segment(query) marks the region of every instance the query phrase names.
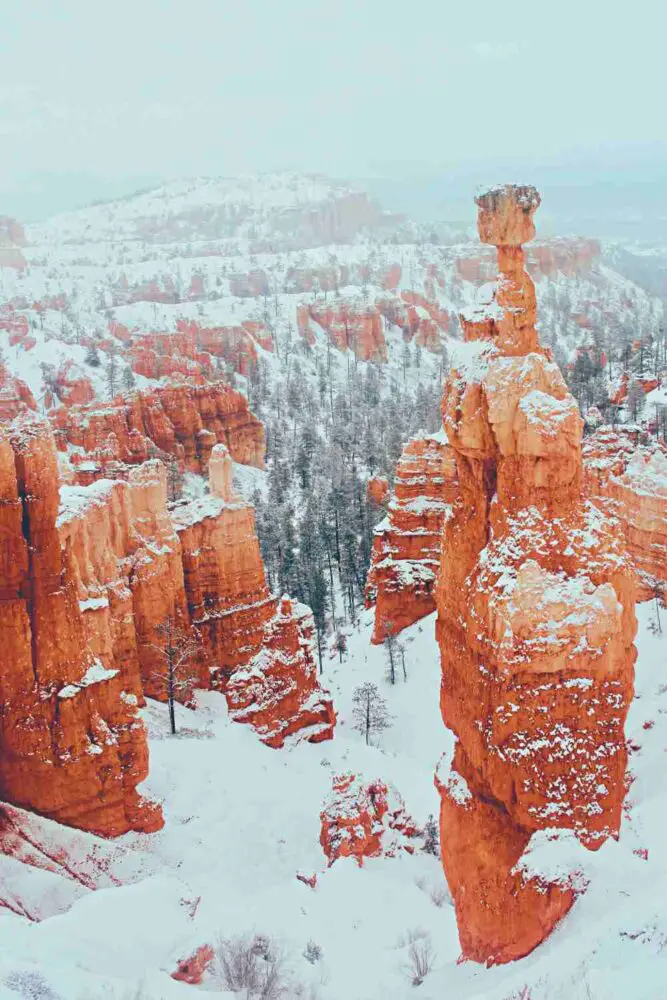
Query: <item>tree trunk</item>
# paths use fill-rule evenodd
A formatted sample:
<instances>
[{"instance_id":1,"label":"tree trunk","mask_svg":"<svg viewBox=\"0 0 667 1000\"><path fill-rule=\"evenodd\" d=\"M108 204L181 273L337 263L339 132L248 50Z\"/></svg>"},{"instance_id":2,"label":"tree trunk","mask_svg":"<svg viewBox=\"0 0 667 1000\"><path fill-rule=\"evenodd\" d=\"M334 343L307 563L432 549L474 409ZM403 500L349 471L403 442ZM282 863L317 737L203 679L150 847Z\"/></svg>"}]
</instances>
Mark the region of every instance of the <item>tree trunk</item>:
<instances>
[{"instance_id":1,"label":"tree trunk","mask_svg":"<svg viewBox=\"0 0 667 1000\"><path fill-rule=\"evenodd\" d=\"M175 706L175 694L174 690L175 686L174 681L174 667L171 661L168 668L168 702L171 734L176 735Z\"/></svg>"}]
</instances>

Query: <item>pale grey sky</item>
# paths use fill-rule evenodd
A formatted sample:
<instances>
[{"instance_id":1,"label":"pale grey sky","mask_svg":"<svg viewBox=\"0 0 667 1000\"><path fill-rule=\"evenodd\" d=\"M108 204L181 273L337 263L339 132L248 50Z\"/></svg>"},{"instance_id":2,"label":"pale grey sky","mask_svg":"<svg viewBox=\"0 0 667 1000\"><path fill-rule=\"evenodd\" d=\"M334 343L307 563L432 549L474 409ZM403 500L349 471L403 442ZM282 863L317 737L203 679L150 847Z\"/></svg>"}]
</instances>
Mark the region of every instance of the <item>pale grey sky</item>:
<instances>
[{"instance_id":1,"label":"pale grey sky","mask_svg":"<svg viewBox=\"0 0 667 1000\"><path fill-rule=\"evenodd\" d=\"M0 0L0 212L33 196L39 205L64 186L83 200L147 179L290 168L354 176L431 170L490 158L537 159L586 156L598 149L667 140L665 57L667 18L662 0L616 4L611 0L544 0L493 2L459 0L199 0Z\"/></svg>"}]
</instances>

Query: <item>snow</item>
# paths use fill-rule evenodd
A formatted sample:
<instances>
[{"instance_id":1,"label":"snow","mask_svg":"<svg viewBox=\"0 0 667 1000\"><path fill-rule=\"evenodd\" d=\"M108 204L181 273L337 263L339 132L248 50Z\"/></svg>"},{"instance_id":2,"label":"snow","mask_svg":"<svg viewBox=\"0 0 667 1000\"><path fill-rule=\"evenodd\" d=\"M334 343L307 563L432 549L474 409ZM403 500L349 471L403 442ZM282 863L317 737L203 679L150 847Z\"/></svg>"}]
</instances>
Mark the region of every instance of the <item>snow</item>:
<instances>
[{"instance_id":1,"label":"snow","mask_svg":"<svg viewBox=\"0 0 667 1000\"><path fill-rule=\"evenodd\" d=\"M364 612L357 628L348 629L348 650L341 665L332 647L325 656L323 681L332 690L339 717L335 740L317 745L299 744L280 752L265 748L248 728L231 723L222 696L201 692L196 710L177 708L178 736L169 737L166 707L149 701L143 713L151 739L151 773L142 789L163 802L167 826L154 836L129 835L111 844L36 818L42 837L67 842L70 855L89 857L93 843L116 852L115 870L141 859L128 883L87 892L58 885L64 874L49 873L54 913L38 925L13 915L3 919L0 985L18 982L17 976L40 976L61 1000L122 999L141 982L149 1000L193 996L193 989L168 978L178 961L221 934L266 933L283 943L294 976L317 987L322 1000L405 998L413 995L403 969L407 934L418 927L430 935L438 959L419 992L426 998L454 996L459 1000L506 1000L527 986L536 1000L586 1000L585 983L596 1000L660 1000L665 967L663 945L667 940L667 919L659 902L667 888L667 852L663 835L667 804L662 772L667 735L667 687L663 675L667 638L667 616L663 611L663 636L649 630L656 610L651 602L638 607L640 623L637 695L628 719L632 779L620 840L607 842L597 853L585 851L570 834L535 834L519 864L526 874L566 880L582 893L570 914L547 942L521 962L488 970L473 963L456 964L459 951L454 917L438 859L422 853L367 861L362 869L347 858L328 868L319 843L319 812L330 794L332 775L347 771L394 785L419 826L439 809L433 774L441 754L440 779L447 778L454 742L439 717L439 660L432 616L402 632L408 679L388 684L384 650L369 643L373 613ZM352 691L364 679L378 683L394 720L392 726L369 748L351 726ZM311 967L301 955L309 939L324 949L322 961ZM315 890L295 878L298 871L319 874ZM466 803L466 785L454 782L452 789Z\"/></svg>"},{"instance_id":2,"label":"snow","mask_svg":"<svg viewBox=\"0 0 667 1000\"><path fill-rule=\"evenodd\" d=\"M120 672L116 669L106 669L99 659L95 659L89 667L80 681L63 687L58 693L59 699L69 699L76 696L82 690L90 686L115 677Z\"/></svg>"}]
</instances>

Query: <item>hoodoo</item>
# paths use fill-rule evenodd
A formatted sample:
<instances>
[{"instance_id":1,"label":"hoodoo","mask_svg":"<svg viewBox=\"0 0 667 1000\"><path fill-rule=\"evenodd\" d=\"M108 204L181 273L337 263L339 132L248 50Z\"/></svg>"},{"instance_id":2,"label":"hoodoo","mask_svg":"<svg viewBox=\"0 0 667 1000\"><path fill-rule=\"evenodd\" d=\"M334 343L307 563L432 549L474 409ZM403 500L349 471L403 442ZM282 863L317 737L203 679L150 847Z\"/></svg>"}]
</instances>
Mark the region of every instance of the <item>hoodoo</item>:
<instances>
[{"instance_id":1,"label":"hoodoo","mask_svg":"<svg viewBox=\"0 0 667 1000\"><path fill-rule=\"evenodd\" d=\"M570 829L587 848L594 849L619 831L626 761L624 723L633 688L635 618L632 575L615 522L582 494L582 419L556 364L537 341L535 287L525 268L522 244L534 236L533 215L541 200L533 186L500 186L477 197L480 239L497 247L500 273L495 283L481 287L478 305L461 315L465 341L454 356L443 399L444 427L456 461L460 495L443 527L441 565L436 597L442 670L441 707L444 721L458 737L452 761L442 761L436 780L441 796L441 839L444 868L454 900L463 956L492 964L522 957L544 939L575 901L571 886L524 873L519 862L534 832L547 829Z\"/></svg>"},{"instance_id":2,"label":"hoodoo","mask_svg":"<svg viewBox=\"0 0 667 1000\"><path fill-rule=\"evenodd\" d=\"M366 591L366 606L376 605L373 641L379 643L435 610L435 584L439 561L440 536L443 520L458 492L455 461L452 450L445 442L443 434L429 435L423 432L407 441L397 465L394 492L389 503L387 515L376 528Z\"/></svg>"}]
</instances>

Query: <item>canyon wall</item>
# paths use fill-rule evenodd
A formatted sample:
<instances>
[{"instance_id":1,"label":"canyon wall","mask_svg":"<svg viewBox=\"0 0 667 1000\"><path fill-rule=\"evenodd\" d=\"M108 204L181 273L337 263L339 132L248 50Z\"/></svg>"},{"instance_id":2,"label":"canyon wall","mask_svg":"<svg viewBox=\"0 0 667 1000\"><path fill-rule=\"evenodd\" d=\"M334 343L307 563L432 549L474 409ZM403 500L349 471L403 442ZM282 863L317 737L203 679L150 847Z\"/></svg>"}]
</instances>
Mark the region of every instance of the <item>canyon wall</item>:
<instances>
[{"instance_id":1,"label":"canyon wall","mask_svg":"<svg viewBox=\"0 0 667 1000\"><path fill-rule=\"evenodd\" d=\"M581 417L556 364L537 342L535 288L524 266L523 244L534 236L532 217L541 200L535 188L505 186L478 196L480 238L497 247L499 275L495 285L481 289L481 300L461 316L465 341L455 353L443 398L444 428L455 457L460 495L443 527L441 568L436 596L442 669L441 708L444 721L458 738L452 760L443 760L435 779L441 795L441 839L443 863L454 901L463 956L491 964L522 957L542 941L574 903L573 886L524 873L518 864L534 832L551 828L571 830L587 848L595 849L620 827L626 760L624 723L633 690L634 587L619 524L585 498L582 488Z\"/></svg>"},{"instance_id":2,"label":"canyon wall","mask_svg":"<svg viewBox=\"0 0 667 1000\"><path fill-rule=\"evenodd\" d=\"M667 597L667 452L657 443L639 447L633 439L636 435L624 433L622 429L602 428L586 439L583 450L586 491L592 500L612 513L620 522L636 574L637 600L645 600L657 594Z\"/></svg>"},{"instance_id":3,"label":"canyon wall","mask_svg":"<svg viewBox=\"0 0 667 1000\"><path fill-rule=\"evenodd\" d=\"M187 700L195 688L213 688L225 693L233 719L251 724L263 741L277 747L293 734L316 741L332 737L335 716L329 695L319 687L312 652L312 626L307 609L269 594L255 528L254 508L231 491L231 459L223 444L212 450L210 467L212 495L171 505L167 503L167 473L161 461L153 460L128 470L127 480L100 480L85 486L62 486L58 525L61 547L66 551L82 615L85 641L104 667L123 674L125 689L142 701L144 693L162 700L166 697L164 645L160 632L169 618L195 640L197 648L184 673L179 700Z\"/></svg>"},{"instance_id":4,"label":"canyon wall","mask_svg":"<svg viewBox=\"0 0 667 1000\"><path fill-rule=\"evenodd\" d=\"M397 465L394 491L387 508L387 515L375 529L372 554L366 589L367 608L375 604L375 624L372 642L379 643L435 610L435 581L440 562L440 538L443 520L458 494L456 467L453 453L441 432L434 435L420 434L407 441Z\"/></svg>"},{"instance_id":5,"label":"canyon wall","mask_svg":"<svg viewBox=\"0 0 667 1000\"><path fill-rule=\"evenodd\" d=\"M138 464L157 452L173 455L190 471L206 474L210 452L216 443L225 443L235 461L263 468L265 456L265 435L263 426L250 410L246 397L223 382L198 386L174 380L155 389L132 394L127 400L120 397L112 402L95 405L64 407L54 412L52 419L59 447L63 449L72 446L85 452L86 461L99 463L102 467L111 462Z\"/></svg>"},{"instance_id":6,"label":"canyon wall","mask_svg":"<svg viewBox=\"0 0 667 1000\"><path fill-rule=\"evenodd\" d=\"M107 836L134 830L154 830L163 824L159 809L141 800L135 788L148 774L148 753L145 729L137 713L138 677L129 663L125 670L107 668L94 645L89 646L69 549L61 547L57 524L59 501L56 449L49 424L29 415L4 426L0 435L0 513L3 535L0 612L4 652L0 674L0 797L61 822Z\"/></svg>"},{"instance_id":7,"label":"canyon wall","mask_svg":"<svg viewBox=\"0 0 667 1000\"><path fill-rule=\"evenodd\" d=\"M0 669L0 798L67 824L105 836L160 828L161 810L140 798L135 788L149 773L146 733L137 711L146 694L164 699L166 670L161 629L170 618L197 642L183 699L197 686L224 691L232 719L250 724L265 743L278 748L289 737L318 741L332 737L336 718L329 694L319 687L313 655L313 623L309 609L268 593L251 506L236 496L232 486L232 455L263 461L263 428L229 386L167 387L100 407L74 407L53 412L53 424L33 413L34 401L18 380L3 379L4 420L0 435L0 626L6 653ZM169 504L167 471L160 459L144 460L154 440L188 465L203 463L202 434L207 435L206 460L210 474L210 496ZM96 469L83 486L77 477L87 462ZM87 446L96 458L109 452L109 462L99 467L88 459ZM56 450L56 437L69 449L66 456ZM98 478L113 467L116 479Z\"/></svg>"}]
</instances>

